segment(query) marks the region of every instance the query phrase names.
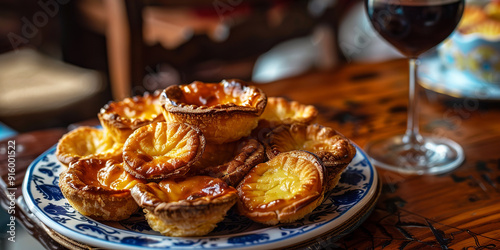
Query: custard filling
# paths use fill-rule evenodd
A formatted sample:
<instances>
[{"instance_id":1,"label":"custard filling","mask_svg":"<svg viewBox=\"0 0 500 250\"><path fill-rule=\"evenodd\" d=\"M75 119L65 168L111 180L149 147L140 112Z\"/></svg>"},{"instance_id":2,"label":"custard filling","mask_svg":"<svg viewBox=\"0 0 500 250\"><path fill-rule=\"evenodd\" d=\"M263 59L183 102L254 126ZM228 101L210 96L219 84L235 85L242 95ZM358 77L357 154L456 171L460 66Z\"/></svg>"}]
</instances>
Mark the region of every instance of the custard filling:
<instances>
[{"instance_id":1,"label":"custard filling","mask_svg":"<svg viewBox=\"0 0 500 250\"><path fill-rule=\"evenodd\" d=\"M248 87L243 87L243 90L236 90L228 88L226 84L210 83L195 82L191 84L184 85L180 87L184 95L184 103L199 106L206 106L210 107L223 104L233 104L239 106L252 106L251 99L258 93L249 93L252 91L247 91Z\"/></svg>"},{"instance_id":2,"label":"custard filling","mask_svg":"<svg viewBox=\"0 0 500 250\"><path fill-rule=\"evenodd\" d=\"M91 190L95 188L109 190L129 190L138 183L145 183L145 181L136 178L124 170L121 163L111 161L95 160L89 159L91 160L82 160L69 167L74 169L74 171L70 171L66 174L69 178L69 184L78 189L87 190Z\"/></svg>"},{"instance_id":3,"label":"custard filling","mask_svg":"<svg viewBox=\"0 0 500 250\"><path fill-rule=\"evenodd\" d=\"M267 210L271 208L275 209L279 209L287 204L287 201L296 201L311 196L318 196L321 184L319 174L315 167L308 165L312 164L306 160L289 157L285 157L284 159L272 160L266 163L262 163L258 165L252 170L250 180L246 182L242 188L246 195L244 202L250 210Z\"/></svg>"},{"instance_id":4,"label":"custard filling","mask_svg":"<svg viewBox=\"0 0 500 250\"><path fill-rule=\"evenodd\" d=\"M305 105L294 101L290 102L283 98L279 97L269 97L266 108L261 116L261 119L272 121L284 121L288 119L293 120L303 120L312 119L317 116L317 111L313 106L309 105Z\"/></svg>"},{"instance_id":5,"label":"custard filling","mask_svg":"<svg viewBox=\"0 0 500 250\"><path fill-rule=\"evenodd\" d=\"M119 164L107 164L106 167L100 169L97 173L97 180L102 186L107 187L114 190L129 190L138 183L145 183L145 181L136 178L124 170L121 163Z\"/></svg>"},{"instance_id":6,"label":"custard filling","mask_svg":"<svg viewBox=\"0 0 500 250\"><path fill-rule=\"evenodd\" d=\"M207 199L211 199L219 197L232 192L236 192L236 190L228 185L223 181L219 179L206 176L195 176L182 179L166 179L157 184L155 183L149 183L147 184L155 195L163 202L174 202L184 200L190 201L202 198Z\"/></svg>"},{"instance_id":7,"label":"custard filling","mask_svg":"<svg viewBox=\"0 0 500 250\"><path fill-rule=\"evenodd\" d=\"M139 150L153 157L157 156L161 156L165 157L169 159L180 157L183 155L190 153L190 147L187 147L188 139L190 138L187 134L193 131L188 127L182 127L178 130L170 129L172 130L165 129L164 126L156 126L154 131L149 131L143 135L139 142Z\"/></svg>"},{"instance_id":8,"label":"custard filling","mask_svg":"<svg viewBox=\"0 0 500 250\"><path fill-rule=\"evenodd\" d=\"M124 147L124 159L126 163L146 178L154 177L158 174L167 173L184 166L196 156L201 143L198 136L198 132L189 126L180 124L168 124L164 122L159 122L142 127L136 130L128 139Z\"/></svg>"},{"instance_id":9,"label":"custard filling","mask_svg":"<svg viewBox=\"0 0 500 250\"><path fill-rule=\"evenodd\" d=\"M120 117L123 117L132 120L138 120L142 121L153 120L161 115L161 107L160 103L159 96L145 95L147 96L138 96L131 98L127 98L119 102L111 103L109 107L101 112L108 113L114 113Z\"/></svg>"},{"instance_id":10,"label":"custard filling","mask_svg":"<svg viewBox=\"0 0 500 250\"><path fill-rule=\"evenodd\" d=\"M100 154L114 153L122 147L122 144L116 142L110 137L105 135L103 131L95 128L87 128L83 127L70 132L67 136L68 140L64 142L69 144L65 148L68 154L69 152L82 157L91 155Z\"/></svg>"},{"instance_id":11,"label":"custard filling","mask_svg":"<svg viewBox=\"0 0 500 250\"><path fill-rule=\"evenodd\" d=\"M147 120L152 120L161 114L161 109L159 109L155 106L159 106L159 104L154 103L142 105L137 105L133 103L126 103L128 104L121 109L122 110L117 109L117 113L121 115L122 116L132 119Z\"/></svg>"}]
</instances>

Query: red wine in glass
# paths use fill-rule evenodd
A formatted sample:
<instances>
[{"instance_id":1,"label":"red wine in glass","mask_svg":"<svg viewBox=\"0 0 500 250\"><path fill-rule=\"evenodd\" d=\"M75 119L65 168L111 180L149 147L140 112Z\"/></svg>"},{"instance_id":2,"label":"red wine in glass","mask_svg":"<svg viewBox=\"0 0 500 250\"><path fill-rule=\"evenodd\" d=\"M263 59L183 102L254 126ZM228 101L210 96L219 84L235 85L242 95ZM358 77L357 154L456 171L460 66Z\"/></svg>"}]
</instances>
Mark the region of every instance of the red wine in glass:
<instances>
[{"instance_id":1,"label":"red wine in glass","mask_svg":"<svg viewBox=\"0 0 500 250\"><path fill-rule=\"evenodd\" d=\"M392 45L409 58L410 71L409 78L409 98L407 128L404 134L376 140L369 142L364 148L375 165L387 169L404 173L415 174L438 174L449 171L459 166L464 160L463 148L455 142L447 138L436 136L422 136L419 131L418 122L418 99L416 95L416 72L417 60L419 55L437 45L453 32L460 20L465 5L464 0L365 0L366 10L370 21L377 32Z\"/></svg>"},{"instance_id":2,"label":"red wine in glass","mask_svg":"<svg viewBox=\"0 0 500 250\"><path fill-rule=\"evenodd\" d=\"M464 5L463 1L451 0L437 0L421 1L399 0L387 0L385 1L368 1L367 9L369 18L377 32L385 39L404 54L409 57L415 57L437 45L452 33L459 21L463 11Z\"/></svg>"}]
</instances>

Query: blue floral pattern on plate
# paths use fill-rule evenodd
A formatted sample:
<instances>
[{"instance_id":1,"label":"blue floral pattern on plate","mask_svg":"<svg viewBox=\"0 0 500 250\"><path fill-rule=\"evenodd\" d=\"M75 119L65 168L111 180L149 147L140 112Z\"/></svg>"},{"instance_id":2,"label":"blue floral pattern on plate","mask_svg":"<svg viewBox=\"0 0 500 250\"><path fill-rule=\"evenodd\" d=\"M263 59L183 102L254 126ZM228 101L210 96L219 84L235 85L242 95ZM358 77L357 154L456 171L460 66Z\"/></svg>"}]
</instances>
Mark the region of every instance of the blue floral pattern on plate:
<instances>
[{"instance_id":1,"label":"blue floral pattern on plate","mask_svg":"<svg viewBox=\"0 0 500 250\"><path fill-rule=\"evenodd\" d=\"M118 222L99 222L82 215L72 208L62 194L58 186L59 174L66 168L56 160L54 146L39 157L30 165L23 184L23 194L30 209L41 221L54 230L70 238L92 246L108 248L133 249L139 247L149 249L181 249L204 248L230 249L238 247L255 248L270 248L283 247L307 240L340 226L362 209L375 194L378 179L376 171L362 150L358 148L356 156L342 174L339 184L328 193L324 202L312 212L302 219L293 223L274 226L267 226L255 223L231 210L223 221L219 223L216 229L208 235L203 237L169 237L163 236L151 229L140 212L132 215L129 219Z\"/></svg>"}]
</instances>

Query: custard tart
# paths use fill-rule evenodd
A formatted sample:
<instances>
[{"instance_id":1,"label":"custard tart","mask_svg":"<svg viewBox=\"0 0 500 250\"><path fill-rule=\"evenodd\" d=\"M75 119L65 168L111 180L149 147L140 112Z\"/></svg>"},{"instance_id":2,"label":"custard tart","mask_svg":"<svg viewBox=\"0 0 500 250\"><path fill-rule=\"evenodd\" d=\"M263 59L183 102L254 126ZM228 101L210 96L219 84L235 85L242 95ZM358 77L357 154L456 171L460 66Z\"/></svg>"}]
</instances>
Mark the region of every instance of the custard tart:
<instances>
[{"instance_id":1,"label":"custard tart","mask_svg":"<svg viewBox=\"0 0 500 250\"><path fill-rule=\"evenodd\" d=\"M489 17L496 20L500 20L500 2L498 1L491 1L483 7L485 12L488 16Z\"/></svg>"},{"instance_id":2,"label":"custard tart","mask_svg":"<svg viewBox=\"0 0 500 250\"><path fill-rule=\"evenodd\" d=\"M205 146L205 138L199 129L187 124L181 123L156 122L142 127L135 130L129 137L125 143L123 149L123 158L125 170L138 178L151 180L184 175L189 171L189 167L199 159L203 153Z\"/></svg>"},{"instance_id":3,"label":"custard tart","mask_svg":"<svg viewBox=\"0 0 500 250\"><path fill-rule=\"evenodd\" d=\"M127 218L138 209L138 206L130 194L130 190L135 184L145 182L138 179L129 174L123 169L122 164L112 160L107 161L99 159L83 159L78 161L72 162L68 168L60 174L59 186L63 194L73 208L83 215L99 220L119 221Z\"/></svg>"},{"instance_id":4,"label":"custard tart","mask_svg":"<svg viewBox=\"0 0 500 250\"><path fill-rule=\"evenodd\" d=\"M296 101L288 101L284 98L280 97L268 97L266 107L263 113L260 118L261 121L266 121L272 125L277 126L282 124L303 123L310 124L317 116L318 112L316 108L312 105L308 105L302 104Z\"/></svg>"},{"instance_id":5,"label":"custard tart","mask_svg":"<svg viewBox=\"0 0 500 250\"><path fill-rule=\"evenodd\" d=\"M249 138L244 138L235 142L220 144L207 143L205 150L200 160L193 165L192 170L197 174L210 176L222 179L231 186L236 186L252 167L264 161L266 159L264 146L257 140Z\"/></svg>"},{"instance_id":6,"label":"custard tart","mask_svg":"<svg viewBox=\"0 0 500 250\"><path fill-rule=\"evenodd\" d=\"M225 80L219 83L203 83L197 81L190 84L171 86L165 89L161 95L161 102L163 109L163 114L167 122L181 122L190 124L199 128L205 136L208 142L213 143L223 143L235 141L250 134L252 130L257 126L259 117L262 113L266 105L267 97L263 91L253 86L248 86L247 84L237 80Z\"/></svg>"},{"instance_id":7,"label":"custard tart","mask_svg":"<svg viewBox=\"0 0 500 250\"><path fill-rule=\"evenodd\" d=\"M236 190L220 179L207 176L194 176L181 179L165 179L158 183L138 184L131 190L132 195L139 206L143 208L144 213L147 220L152 229L161 233L167 236L200 236L208 234L216 227L217 223L223 220L227 212L235 203L238 198Z\"/></svg>"},{"instance_id":8,"label":"custard tart","mask_svg":"<svg viewBox=\"0 0 500 250\"><path fill-rule=\"evenodd\" d=\"M487 20L480 23L478 23L468 28L461 31L464 34L479 34L486 38L494 39L500 36L500 21L494 20ZM494 52L496 51L492 49L490 49Z\"/></svg>"},{"instance_id":9,"label":"custard tart","mask_svg":"<svg viewBox=\"0 0 500 250\"><path fill-rule=\"evenodd\" d=\"M79 127L65 134L59 141L56 148L56 157L63 164L68 165L72 162L84 158L91 158L107 160L111 159L121 161L122 150L123 144L115 142L112 138L105 134L102 130L92 127Z\"/></svg>"},{"instance_id":10,"label":"custard tart","mask_svg":"<svg viewBox=\"0 0 500 250\"><path fill-rule=\"evenodd\" d=\"M461 31L464 29L467 29L483 21L488 19L488 15L487 14L483 9L482 7L473 5L467 5L464 9L462 17L459 24L458 25L458 30Z\"/></svg>"},{"instance_id":11,"label":"custard tart","mask_svg":"<svg viewBox=\"0 0 500 250\"><path fill-rule=\"evenodd\" d=\"M247 174L237 187L239 198L237 205L239 213L255 221L264 224L271 225L275 225L279 223L288 223L301 219L317 207L323 201L324 193L324 167L319 159L312 153L305 151L298 150L282 153L267 162L265 162L257 165Z\"/></svg>"},{"instance_id":12,"label":"custard tart","mask_svg":"<svg viewBox=\"0 0 500 250\"><path fill-rule=\"evenodd\" d=\"M142 96L137 96L123 99L122 101L108 103L101 109L98 115L99 120L104 129L118 142L124 143L130 134L136 129L145 125L155 122L163 121L164 119L159 101L160 91L156 91L154 94L146 93Z\"/></svg>"},{"instance_id":13,"label":"custard tart","mask_svg":"<svg viewBox=\"0 0 500 250\"><path fill-rule=\"evenodd\" d=\"M343 171L353 159L356 153L356 149L349 140L333 129L316 124L309 125L299 124L293 124L276 128L271 132L268 145L266 145L266 154L270 159L283 152L295 150L305 150L316 154L324 164L326 169L326 187L327 191L333 189L337 184Z\"/></svg>"}]
</instances>

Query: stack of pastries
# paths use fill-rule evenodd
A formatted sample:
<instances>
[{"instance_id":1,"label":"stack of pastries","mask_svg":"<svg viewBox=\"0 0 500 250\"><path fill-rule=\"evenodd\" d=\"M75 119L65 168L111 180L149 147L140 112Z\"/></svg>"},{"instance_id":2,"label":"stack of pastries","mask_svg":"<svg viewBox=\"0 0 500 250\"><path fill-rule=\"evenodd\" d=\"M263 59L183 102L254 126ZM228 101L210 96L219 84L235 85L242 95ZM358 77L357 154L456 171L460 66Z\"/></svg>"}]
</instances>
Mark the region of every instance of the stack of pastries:
<instances>
[{"instance_id":1,"label":"stack of pastries","mask_svg":"<svg viewBox=\"0 0 500 250\"><path fill-rule=\"evenodd\" d=\"M100 220L124 220L141 208L151 228L167 236L201 236L211 232L231 208L235 207L241 215L263 224L273 225L292 222L304 217L322 203L326 193L337 185L341 174L354 157L356 150L350 141L331 128L313 124L318 111L312 106L276 97L268 97L261 89L238 80L225 80L219 83L194 82L186 85L171 86L162 91L110 103L101 109L98 115L102 128L82 127L70 131L61 138L56 149L56 157L67 168L61 173L59 185L62 192L72 206L82 214Z\"/></svg>"},{"instance_id":2,"label":"stack of pastries","mask_svg":"<svg viewBox=\"0 0 500 250\"><path fill-rule=\"evenodd\" d=\"M465 7L462 18L457 28L460 33L465 34L479 34L487 38L492 39L498 38L500 31L500 1L494 0L495 1L490 1L483 5L470 4Z\"/></svg>"}]
</instances>

